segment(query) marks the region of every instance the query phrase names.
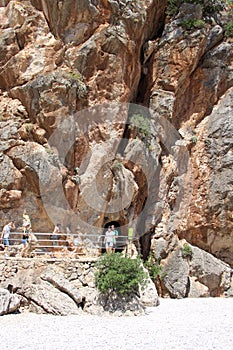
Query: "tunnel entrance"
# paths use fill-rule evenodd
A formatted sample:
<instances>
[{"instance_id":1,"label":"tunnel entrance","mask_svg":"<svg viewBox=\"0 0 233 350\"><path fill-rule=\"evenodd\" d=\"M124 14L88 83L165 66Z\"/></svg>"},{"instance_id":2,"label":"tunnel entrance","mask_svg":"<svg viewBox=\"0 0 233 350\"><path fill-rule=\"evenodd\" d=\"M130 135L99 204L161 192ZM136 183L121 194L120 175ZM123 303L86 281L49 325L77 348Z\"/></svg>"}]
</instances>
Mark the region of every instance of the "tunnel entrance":
<instances>
[{"instance_id":1,"label":"tunnel entrance","mask_svg":"<svg viewBox=\"0 0 233 350\"><path fill-rule=\"evenodd\" d=\"M127 236L125 236L125 230L122 230L119 222L117 221L108 221L104 226L102 237L101 245L102 247L102 253L105 253L106 251L104 242L105 234L109 226L111 227L113 224L116 230L117 230L118 234L116 237L116 241L115 252L122 252L125 247L127 239Z\"/></svg>"}]
</instances>

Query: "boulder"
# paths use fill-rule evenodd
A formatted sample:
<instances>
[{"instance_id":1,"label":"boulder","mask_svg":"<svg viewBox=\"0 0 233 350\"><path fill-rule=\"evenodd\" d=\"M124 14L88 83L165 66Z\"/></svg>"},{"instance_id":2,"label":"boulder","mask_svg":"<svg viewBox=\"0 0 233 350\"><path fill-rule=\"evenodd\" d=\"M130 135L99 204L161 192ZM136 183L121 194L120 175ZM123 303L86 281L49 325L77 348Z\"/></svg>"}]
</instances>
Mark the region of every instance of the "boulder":
<instances>
[{"instance_id":1,"label":"boulder","mask_svg":"<svg viewBox=\"0 0 233 350\"><path fill-rule=\"evenodd\" d=\"M192 247L192 251L193 253L192 257L190 261L190 275L195 276L199 282L207 287L209 292L210 296L220 296L225 294L223 293L230 288L231 284L231 280L232 270L229 265L216 258L210 254L196 247Z\"/></svg>"},{"instance_id":2,"label":"boulder","mask_svg":"<svg viewBox=\"0 0 233 350\"><path fill-rule=\"evenodd\" d=\"M182 257L181 249L177 248L177 249L171 252L166 259L161 261L161 265L163 266L163 269L166 274L163 280L164 285L169 292L170 296L174 298L183 298L188 296L189 278L188 280L189 272L189 264L187 260Z\"/></svg>"},{"instance_id":3,"label":"boulder","mask_svg":"<svg viewBox=\"0 0 233 350\"><path fill-rule=\"evenodd\" d=\"M140 288L140 301L143 305L147 307L151 307L158 306L159 304L158 292L157 291L155 285L150 278L149 281L146 287L142 291Z\"/></svg>"},{"instance_id":4,"label":"boulder","mask_svg":"<svg viewBox=\"0 0 233 350\"><path fill-rule=\"evenodd\" d=\"M16 294L12 294L6 289L0 288L0 316L15 312L16 311L19 309L20 305L20 299Z\"/></svg>"},{"instance_id":5,"label":"boulder","mask_svg":"<svg viewBox=\"0 0 233 350\"><path fill-rule=\"evenodd\" d=\"M199 282L197 278L192 276L190 277L189 278L189 292L188 296L192 298L205 297L209 297L210 293L209 292L209 288L203 284Z\"/></svg>"},{"instance_id":6,"label":"boulder","mask_svg":"<svg viewBox=\"0 0 233 350\"><path fill-rule=\"evenodd\" d=\"M39 314L43 309L43 312L55 315L59 315L63 316L75 314L76 315L83 311L77 305L74 300L67 295L67 294L60 291L48 282L42 282L38 284L31 284L23 286L24 287L17 291L18 293L27 299L30 300L30 304L34 305L32 310L35 311L35 305L39 307ZM29 311L31 310L29 306Z\"/></svg>"},{"instance_id":7,"label":"boulder","mask_svg":"<svg viewBox=\"0 0 233 350\"><path fill-rule=\"evenodd\" d=\"M47 281L63 293L67 294L70 298L74 300L74 302L78 305L82 303L82 296L66 278L56 269L46 269L41 276L40 276L42 280Z\"/></svg>"},{"instance_id":8,"label":"boulder","mask_svg":"<svg viewBox=\"0 0 233 350\"><path fill-rule=\"evenodd\" d=\"M170 251L165 259L161 259L160 263L163 268L165 276L162 280L163 287L167 290L170 296L175 298L213 296L217 297L231 295L232 271L230 266L210 254L199 248L188 244L190 251L190 255L186 256L184 254L184 245L188 243L184 240L180 241L177 241L175 248L170 245ZM154 243L156 245L155 240Z\"/></svg>"}]
</instances>

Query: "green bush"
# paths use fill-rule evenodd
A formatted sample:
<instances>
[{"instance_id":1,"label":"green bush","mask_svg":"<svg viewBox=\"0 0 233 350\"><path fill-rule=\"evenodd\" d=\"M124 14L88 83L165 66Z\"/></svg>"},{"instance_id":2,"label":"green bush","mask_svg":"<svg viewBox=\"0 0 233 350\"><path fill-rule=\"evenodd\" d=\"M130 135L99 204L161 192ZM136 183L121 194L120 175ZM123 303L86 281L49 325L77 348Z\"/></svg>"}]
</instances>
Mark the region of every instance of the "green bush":
<instances>
[{"instance_id":1,"label":"green bush","mask_svg":"<svg viewBox=\"0 0 233 350\"><path fill-rule=\"evenodd\" d=\"M211 139L208 139L208 138L204 140L205 146L208 147L211 145Z\"/></svg>"},{"instance_id":2,"label":"green bush","mask_svg":"<svg viewBox=\"0 0 233 350\"><path fill-rule=\"evenodd\" d=\"M64 72L62 73L64 77L65 78L75 82L77 85L77 94L79 98L84 98L87 94L87 87L83 80L84 80L82 74L78 71L72 71L68 72Z\"/></svg>"},{"instance_id":3,"label":"green bush","mask_svg":"<svg viewBox=\"0 0 233 350\"><path fill-rule=\"evenodd\" d=\"M200 4L202 8L204 17L206 15L210 15L216 13L218 13L225 8L227 3L229 3L229 0L168 0L167 3L167 7L166 12L168 16L173 16L177 14L179 10L179 8L183 3Z\"/></svg>"},{"instance_id":4,"label":"green bush","mask_svg":"<svg viewBox=\"0 0 233 350\"><path fill-rule=\"evenodd\" d=\"M233 37L233 21L228 22L225 26L224 24L224 33L225 31L224 36L227 37Z\"/></svg>"},{"instance_id":5,"label":"green bush","mask_svg":"<svg viewBox=\"0 0 233 350\"><path fill-rule=\"evenodd\" d=\"M167 5L166 14L171 17L177 14L178 13L179 5L177 0L168 0L167 3Z\"/></svg>"},{"instance_id":6,"label":"green bush","mask_svg":"<svg viewBox=\"0 0 233 350\"><path fill-rule=\"evenodd\" d=\"M118 171L122 170L123 166L123 164L119 161L116 160L116 162L115 160L112 166L112 167L114 170L118 170Z\"/></svg>"},{"instance_id":7,"label":"green bush","mask_svg":"<svg viewBox=\"0 0 233 350\"><path fill-rule=\"evenodd\" d=\"M188 30L190 30L194 28L204 28L205 26L205 22L202 20L197 19L193 18L189 19L183 20L182 25L182 27Z\"/></svg>"},{"instance_id":8,"label":"green bush","mask_svg":"<svg viewBox=\"0 0 233 350\"><path fill-rule=\"evenodd\" d=\"M150 128L150 124L149 119L145 117L141 114L133 114L130 118L130 124L129 128L136 128L140 134L142 134L146 139L150 138L151 134Z\"/></svg>"},{"instance_id":9,"label":"green bush","mask_svg":"<svg viewBox=\"0 0 233 350\"><path fill-rule=\"evenodd\" d=\"M193 253L191 246L189 244L185 243L182 249L182 254L183 258L192 257Z\"/></svg>"},{"instance_id":10,"label":"green bush","mask_svg":"<svg viewBox=\"0 0 233 350\"><path fill-rule=\"evenodd\" d=\"M144 264L144 265L148 270L150 276L153 281L155 281L159 279L163 280L166 275L166 273L163 269L163 266L160 265L157 260L155 256L151 251L147 259Z\"/></svg>"},{"instance_id":11,"label":"green bush","mask_svg":"<svg viewBox=\"0 0 233 350\"><path fill-rule=\"evenodd\" d=\"M128 256L124 256L120 253L112 253L108 254L105 254L99 258L96 264L97 271L95 274L95 284L97 288L102 294L109 295L114 292L119 296L128 296L134 293L138 293L139 289L139 285L143 288L146 286L148 279L147 273L144 271L142 263L140 259L132 259Z\"/></svg>"},{"instance_id":12,"label":"green bush","mask_svg":"<svg viewBox=\"0 0 233 350\"><path fill-rule=\"evenodd\" d=\"M192 144L196 144L198 140L196 136L195 135L191 137L191 140Z\"/></svg>"}]
</instances>

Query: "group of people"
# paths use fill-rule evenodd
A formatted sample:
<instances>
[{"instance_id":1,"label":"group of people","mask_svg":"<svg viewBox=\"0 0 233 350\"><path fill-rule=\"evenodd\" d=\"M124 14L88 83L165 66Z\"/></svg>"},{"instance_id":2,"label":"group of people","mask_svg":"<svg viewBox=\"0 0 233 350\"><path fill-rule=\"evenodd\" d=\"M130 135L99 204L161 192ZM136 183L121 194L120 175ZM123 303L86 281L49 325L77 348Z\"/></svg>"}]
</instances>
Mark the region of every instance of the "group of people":
<instances>
[{"instance_id":1,"label":"group of people","mask_svg":"<svg viewBox=\"0 0 233 350\"><path fill-rule=\"evenodd\" d=\"M23 247L23 250L27 248L29 240L34 241L32 242L37 241L36 237L33 235L31 227L31 222L29 216L24 211L23 216L23 225L22 223L23 230L22 239L21 243ZM4 248L5 254L7 254L10 244L10 232L15 229L15 225L13 221L10 221L8 224L4 225L0 238L2 242L1 248L2 246L3 250Z\"/></svg>"},{"instance_id":2,"label":"group of people","mask_svg":"<svg viewBox=\"0 0 233 350\"><path fill-rule=\"evenodd\" d=\"M114 225L112 225L108 227L106 233L105 232L104 242L106 250L106 253L115 252L117 239L118 235L118 232Z\"/></svg>"},{"instance_id":3,"label":"group of people","mask_svg":"<svg viewBox=\"0 0 233 350\"><path fill-rule=\"evenodd\" d=\"M117 238L119 234L117 230L114 225L110 225L107 229L104 236L104 242L105 248L107 253L111 252L115 252L116 248ZM53 232L50 236L50 238L52 242L53 247L55 247L59 246L59 241L61 237L62 232L60 224L56 224L54 228ZM79 242L79 237L75 236L74 235L72 243L76 246L78 246ZM69 236L72 236L70 232L65 232L67 233L67 241L69 241ZM69 229L67 227L66 231Z\"/></svg>"},{"instance_id":4,"label":"group of people","mask_svg":"<svg viewBox=\"0 0 233 350\"><path fill-rule=\"evenodd\" d=\"M50 236L52 243L53 248L59 247L62 237L65 236L65 240L68 246L74 246L75 249L81 244L79 235L72 235L68 227L66 230L66 234L62 233L63 231L60 224L56 224L54 228L53 232ZM117 239L119 235L118 231L113 224L108 227L105 233L102 237L102 241L106 250L106 253L115 252L116 249ZM31 223L29 216L25 212L23 215L23 222L22 226L23 230L21 243L22 247L22 252L27 249L30 244L28 243L34 239L35 242L37 242L37 238L35 236L32 232ZM10 232L15 229L14 221L10 221L9 223L4 226L0 237L1 243L1 248L6 254L9 249L10 243ZM70 241L72 237L72 242Z\"/></svg>"}]
</instances>

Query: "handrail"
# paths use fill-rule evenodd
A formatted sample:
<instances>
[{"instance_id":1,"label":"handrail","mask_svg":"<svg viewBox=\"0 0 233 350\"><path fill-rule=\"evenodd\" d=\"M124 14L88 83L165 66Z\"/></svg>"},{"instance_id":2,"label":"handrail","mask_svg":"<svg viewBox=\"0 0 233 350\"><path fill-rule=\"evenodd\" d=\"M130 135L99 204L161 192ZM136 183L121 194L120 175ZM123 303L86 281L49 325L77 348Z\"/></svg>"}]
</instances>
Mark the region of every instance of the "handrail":
<instances>
[{"instance_id":1,"label":"handrail","mask_svg":"<svg viewBox=\"0 0 233 350\"><path fill-rule=\"evenodd\" d=\"M69 257L75 255L77 258L84 255L93 256L101 255L105 250L104 238L105 233L99 234L68 233L32 232L38 241L25 244L23 246L22 239L24 232L12 231L10 234L9 240L10 246L5 248L4 252L11 256L22 253L22 256L27 254L31 257L39 255L45 255L47 254L52 257L55 257L56 255ZM128 242L128 237L121 235L116 236L116 242L115 249L116 251L123 250L126 246ZM52 234L58 236L58 239L51 238ZM18 250L16 254L14 250Z\"/></svg>"}]
</instances>

